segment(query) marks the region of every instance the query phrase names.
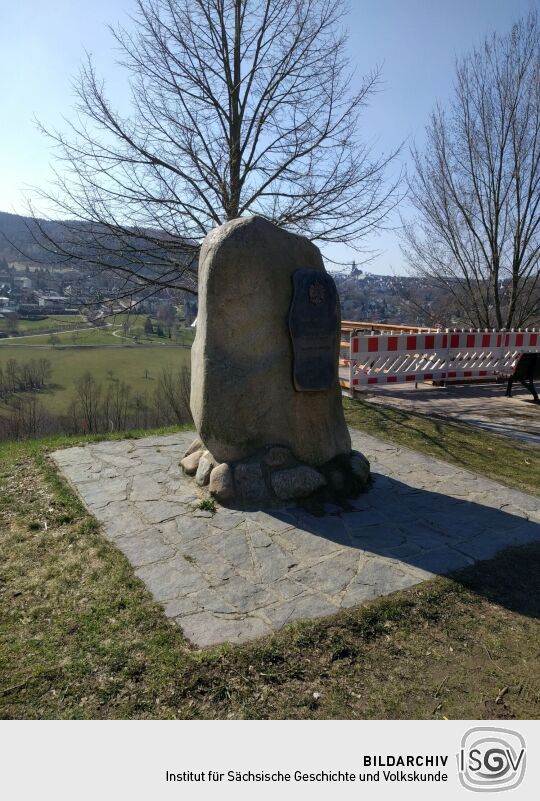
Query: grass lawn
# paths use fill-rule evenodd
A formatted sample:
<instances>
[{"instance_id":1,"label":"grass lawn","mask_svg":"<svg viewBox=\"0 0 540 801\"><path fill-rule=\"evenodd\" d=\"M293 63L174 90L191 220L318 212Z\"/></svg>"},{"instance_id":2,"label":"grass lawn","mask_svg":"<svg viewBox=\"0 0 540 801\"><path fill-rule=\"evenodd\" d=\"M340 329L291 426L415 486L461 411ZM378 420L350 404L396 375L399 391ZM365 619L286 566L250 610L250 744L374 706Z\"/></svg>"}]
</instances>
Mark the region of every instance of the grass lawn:
<instances>
[{"instance_id":1,"label":"grass lawn","mask_svg":"<svg viewBox=\"0 0 540 801\"><path fill-rule=\"evenodd\" d=\"M247 645L196 650L186 642L177 626L167 620L121 554L101 536L99 526L57 474L46 456L49 450L89 440L82 437L0 444L0 715L4 718L460 718L540 718L540 545L511 549L494 560L479 564L450 578L439 578L324 620L293 623L278 633ZM513 452L531 468L519 474L518 485L538 493L539 457L530 449L455 425L422 420L409 415L348 402L346 415L361 428L411 447L419 447L515 486L515 462L497 460Z\"/></svg>"},{"instance_id":2,"label":"grass lawn","mask_svg":"<svg viewBox=\"0 0 540 801\"><path fill-rule=\"evenodd\" d=\"M380 438L397 443L433 456L439 459L479 473L512 487L534 494L540 494L540 456L538 448L533 448L501 436L485 433L474 427L449 421L440 421L421 415L401 411L359 400L354 401L344 398L345 415L349 425Z\"/></svg>"},{"instance_id":3,"label":"grass lawn","mask_svg":"<svg viewBox=\"0 0 540 801\"><path fill-rule=\"evenodd\" d=\"M172 346L162 347L155 345L135 345L131 343L124 347L124 340L116 339L98 329L81 332L80 347L52 347L48 345L41 347L34 347L22 344L6 346L0 342L0 366L4 366L8 359L15 358L22 363L41 357L51 360L53 372L51 388L39 393L38 397L51 412L65 412L73 396L76 382L87 371L92 372L97 380L106 382L111 380L110 370L114 379L118 379L131 385L133 392L152 393L161 369L170 367L176 369L185 364L189 364L190 352L187 348ZM84 347L83 337L108 337L109 346ZM63 338L70 338L71 334L64 334Z\"/></svg>"}]
</instances>

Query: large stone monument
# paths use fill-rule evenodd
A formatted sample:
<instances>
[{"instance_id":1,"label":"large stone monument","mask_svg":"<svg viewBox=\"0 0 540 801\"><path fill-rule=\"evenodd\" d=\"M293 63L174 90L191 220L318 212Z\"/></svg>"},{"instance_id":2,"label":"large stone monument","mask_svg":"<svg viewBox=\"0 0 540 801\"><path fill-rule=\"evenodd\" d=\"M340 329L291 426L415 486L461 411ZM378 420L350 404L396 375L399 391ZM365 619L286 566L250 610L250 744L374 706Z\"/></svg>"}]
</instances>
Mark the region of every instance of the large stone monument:
<instances>
[{"instance_id":1,"label":"large stone monument","mask_svg":"<svg viewBox=\"0 0 540 801\"><path fill-rule=\"evenodd\" d=\"M340 326L338 298L334 282L325 269L320 252L307 238L289 233L260 217L239 218L214 229L203 241L199 263L199 306L196 334L192 350L191 410L199 435L182 460L182 467L202 486L209 484L210 493L221 503L248 505L302 497L318 492L328 497L354 495L364 488L369 476L369 463L359 452L351 452L351 442L344 418L338 376Z\"/></svg>"}]
</instances>

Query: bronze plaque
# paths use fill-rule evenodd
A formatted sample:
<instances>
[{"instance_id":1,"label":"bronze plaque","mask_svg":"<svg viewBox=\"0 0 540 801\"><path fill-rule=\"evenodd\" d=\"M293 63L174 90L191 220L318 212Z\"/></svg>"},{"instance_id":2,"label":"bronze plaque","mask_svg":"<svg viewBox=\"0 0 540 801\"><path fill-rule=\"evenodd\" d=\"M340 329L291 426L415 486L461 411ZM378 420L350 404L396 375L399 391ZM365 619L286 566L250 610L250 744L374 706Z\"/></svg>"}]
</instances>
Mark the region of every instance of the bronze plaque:
<instances>
[{"instance_id":1,"label":"bronze plaque","mask_svg":"<svg viewBox=\"0 0 540 801\"><path fill-rule=\"evenodd\" d=\"M293 381L296 391L324 391L332 388L337 380L338 318L338 301L335 283L328 273L311 269L299 269L293 273L293 295L289 312L289 326L293 349Z\"/></svg>"}]
</instances>

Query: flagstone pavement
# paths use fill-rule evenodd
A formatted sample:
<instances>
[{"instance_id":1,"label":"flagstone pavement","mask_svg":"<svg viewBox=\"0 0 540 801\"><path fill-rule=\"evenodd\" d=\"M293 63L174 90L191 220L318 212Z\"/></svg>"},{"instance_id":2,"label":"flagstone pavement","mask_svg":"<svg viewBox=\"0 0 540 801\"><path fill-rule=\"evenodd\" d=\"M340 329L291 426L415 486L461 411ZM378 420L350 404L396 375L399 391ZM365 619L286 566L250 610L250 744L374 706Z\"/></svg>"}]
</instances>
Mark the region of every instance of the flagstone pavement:
<instances>
[{"instance_id":1,"label":"flagstone pavement","mask_svg":"<svg viewBox=\"0 0 540 801\"><path fill-rule=\"evenodd\" d=\"M253 511L239 511L218 507L215 513L202 510L194 481L183 474L178 462L195 435L191 432L92 444L55 451L52 456L61 471L103 527L104 535L127 556L137 574L194 645L204 647L226 641L237 643L263 636L294 620L325 616L485 559L490 559L505 547L540 540L540 500L449 464L352 430L353 446L366 454L372 465L373 487L344 509L327 503L324 516L315 516L296 504Z\"/></svg>"}]
</instances>

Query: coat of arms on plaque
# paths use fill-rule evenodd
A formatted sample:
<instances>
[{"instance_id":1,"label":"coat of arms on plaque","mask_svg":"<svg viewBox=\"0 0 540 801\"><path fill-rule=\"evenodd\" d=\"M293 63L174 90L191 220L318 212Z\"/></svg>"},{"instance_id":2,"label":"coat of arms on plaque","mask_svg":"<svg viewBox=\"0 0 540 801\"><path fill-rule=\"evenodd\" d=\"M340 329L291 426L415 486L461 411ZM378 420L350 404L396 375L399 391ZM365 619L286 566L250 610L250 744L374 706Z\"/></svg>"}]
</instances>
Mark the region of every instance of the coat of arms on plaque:
<instances>
[{"instance_id":1,"label":"coat of arms on plaque","mask_svg":"<svg viewBox=\"0 0 540 801\"><path fill-rule=\"evenodd\" d=\"M309 290L309 298L311 302L315 305L319 305L325 300L326 296L326 291L324 285L318 281L316 281L310 285Z\"/></svg>"}]
</instances>

